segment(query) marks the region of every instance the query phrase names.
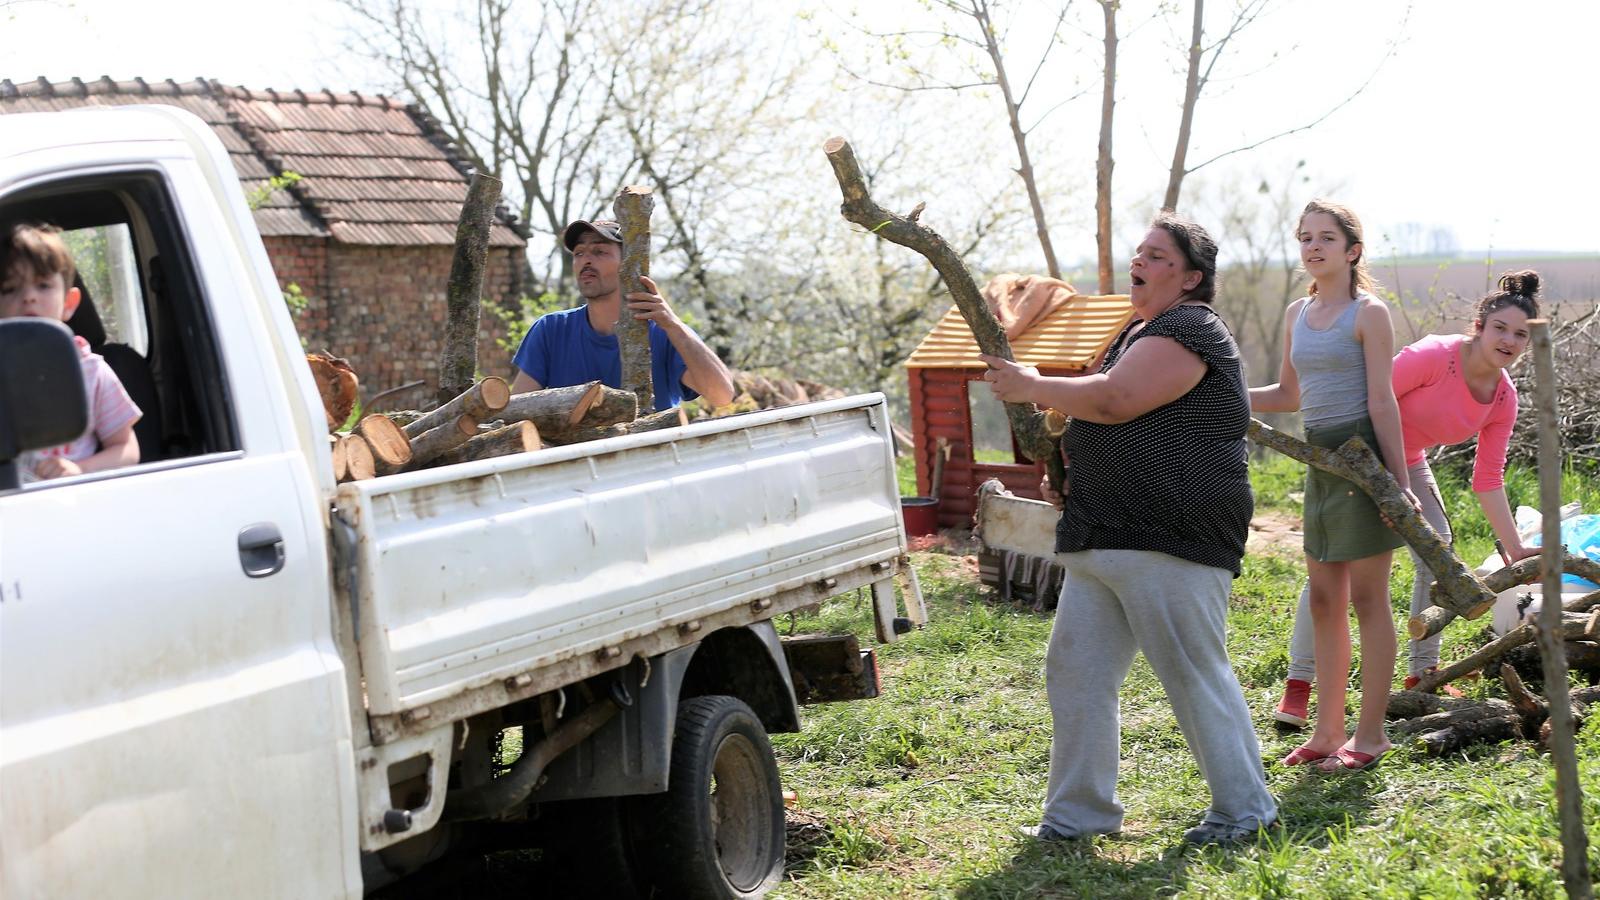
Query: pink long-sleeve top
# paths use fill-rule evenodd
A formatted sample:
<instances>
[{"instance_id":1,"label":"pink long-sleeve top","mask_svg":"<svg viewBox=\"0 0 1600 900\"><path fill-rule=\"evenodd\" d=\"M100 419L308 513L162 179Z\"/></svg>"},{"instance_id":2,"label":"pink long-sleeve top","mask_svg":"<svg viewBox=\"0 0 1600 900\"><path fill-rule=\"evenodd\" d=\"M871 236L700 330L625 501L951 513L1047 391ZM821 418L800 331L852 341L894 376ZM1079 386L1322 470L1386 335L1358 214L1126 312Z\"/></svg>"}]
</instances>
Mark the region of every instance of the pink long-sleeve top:
<instances>
[{"instance_id":1,"label":"pink long-sleeve top","mask_svg":"<svg viewBox=\"0 0 1600 900\"><path fill-rule=\"evenodd\" d=\"M1507 373L1503 370L1493 399L1488 403L1479 402L1469 391L1462 372L1462 350L1468 337L1464 335L1429 335L1401 349L1393 361L1393 386L1400 409L1406 465L1410 467L1423 461L1426 449L1478 437L1472 487L1478 493L1502 488L1508 444L1517 414L1517 393Z\"/></svg>"}]
</instances>

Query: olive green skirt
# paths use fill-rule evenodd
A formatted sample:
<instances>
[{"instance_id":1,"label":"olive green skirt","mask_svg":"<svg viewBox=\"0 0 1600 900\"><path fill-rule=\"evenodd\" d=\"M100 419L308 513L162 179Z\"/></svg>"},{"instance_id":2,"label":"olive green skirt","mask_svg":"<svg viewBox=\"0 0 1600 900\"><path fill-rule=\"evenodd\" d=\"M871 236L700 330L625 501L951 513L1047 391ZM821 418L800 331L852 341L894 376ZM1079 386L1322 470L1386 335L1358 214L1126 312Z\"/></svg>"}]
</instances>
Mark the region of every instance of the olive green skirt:
<instances>
[{"instance_id":1,"label":"olive green skirt","mask_svg":"<svg viewBox=\"0 0 1600 900\"><path fill-rule=\"evenodd\" d=\"M1335 562L1362 559L1404 546L1404 541L1383 522L1376 505L1366 493L1347 480L1313 467L1308 470L1304 503L1304 549L1309 557L1320 562ZM1306 426L1307 443L1323 448L1336 449L1352 436L1359 435L1376 454L1380 450L1371 418L1363 417L1357 420L1325 426Z\"/></svg>"}]
</instances>

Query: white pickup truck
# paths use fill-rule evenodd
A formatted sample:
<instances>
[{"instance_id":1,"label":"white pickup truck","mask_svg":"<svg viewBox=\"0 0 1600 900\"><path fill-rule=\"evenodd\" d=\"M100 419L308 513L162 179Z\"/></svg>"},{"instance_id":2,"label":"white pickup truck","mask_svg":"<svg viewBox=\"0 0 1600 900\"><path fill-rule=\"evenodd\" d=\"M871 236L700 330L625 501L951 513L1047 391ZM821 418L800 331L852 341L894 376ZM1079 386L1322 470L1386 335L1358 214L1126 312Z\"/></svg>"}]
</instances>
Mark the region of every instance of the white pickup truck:
<instances>
[{"instance_id":1,"label":"white pickup truck","mask_svg":"<svg viewBox=\"0 0 1600 900\"><path fill-rule=\"evenodd\" d=\"M784 834L781 789L766 733L799 729L797 702L875 696L876 662L850 636L781 643L770 619L845 592L871 587L879 641L904 631L892 587L905 555L885 401L877 394L714 420L685 427L336 485L317 390L226 150L203 122L175 108L145 107L5 116L0 133L0 221L38 218L94 239L108 290L71 324L111 362L145 411L138 466L17 487L14 456L82 431L85 410L75 353L64 329L36 319L0 322L0 895L7 897L349 897L374 892L466 843L567 838L561 853L595 854L584 877L598 896L634 888L664 896L756 897L781 876Z\"/></svg>"}]
</instances>

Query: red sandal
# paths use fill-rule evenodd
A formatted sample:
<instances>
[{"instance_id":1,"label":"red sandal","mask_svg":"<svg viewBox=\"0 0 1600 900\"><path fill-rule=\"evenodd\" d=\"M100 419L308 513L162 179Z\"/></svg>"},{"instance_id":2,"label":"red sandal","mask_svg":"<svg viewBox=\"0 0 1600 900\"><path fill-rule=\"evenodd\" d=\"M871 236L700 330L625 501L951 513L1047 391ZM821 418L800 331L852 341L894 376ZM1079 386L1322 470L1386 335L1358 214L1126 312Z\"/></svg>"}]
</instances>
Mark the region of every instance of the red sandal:
<instances>
[{"instance_id":1,"label":"red sandal","mask_svg":"<svg viewBox=\"0 0 1600 900\"><path fill-rule=\"evenodd\" d=\"M1323 753L1310 749L1308 745L1302 745L1294 750L1281 761L1281 765L1288 767L1298 766L1329 758L1331 754Z\"/></svg>"},{"instance_id":2,"label":"red sandal","mask_svg":"<svg viewBox=\"0 0 1600 900\"><path fill-rule=\"evenodd\" d=\"M1325 763L1318 766L1325 773L1361 771L1373 767L1389 753L1394 747L1390 746L1376 755L1355 750L1348 747L1341 747L1332 754L1331 758L1333 765Z\"/></svg>"}]
</instances>

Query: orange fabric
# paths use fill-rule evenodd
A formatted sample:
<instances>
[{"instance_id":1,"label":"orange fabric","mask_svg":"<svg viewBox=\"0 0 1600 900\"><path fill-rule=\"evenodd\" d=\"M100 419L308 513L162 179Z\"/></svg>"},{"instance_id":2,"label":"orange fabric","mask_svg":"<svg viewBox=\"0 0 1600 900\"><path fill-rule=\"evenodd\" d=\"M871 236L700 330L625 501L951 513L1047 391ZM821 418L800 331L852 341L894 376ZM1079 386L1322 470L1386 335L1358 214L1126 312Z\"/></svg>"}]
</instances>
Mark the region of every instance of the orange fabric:
<instances>
[{"instance_id":1,"label":"orange fabric","mask_svg":"<svg viewBox=\"0 0 1600 900\"><path fill-rule=\"evenodd\" d=\"M983 297L1009 339L1015 340L1064 304L1077 292L1073 286L1064 281L1046 276L1003 273L993 277L981 290Z\"/></svg>"}]
</instances>

